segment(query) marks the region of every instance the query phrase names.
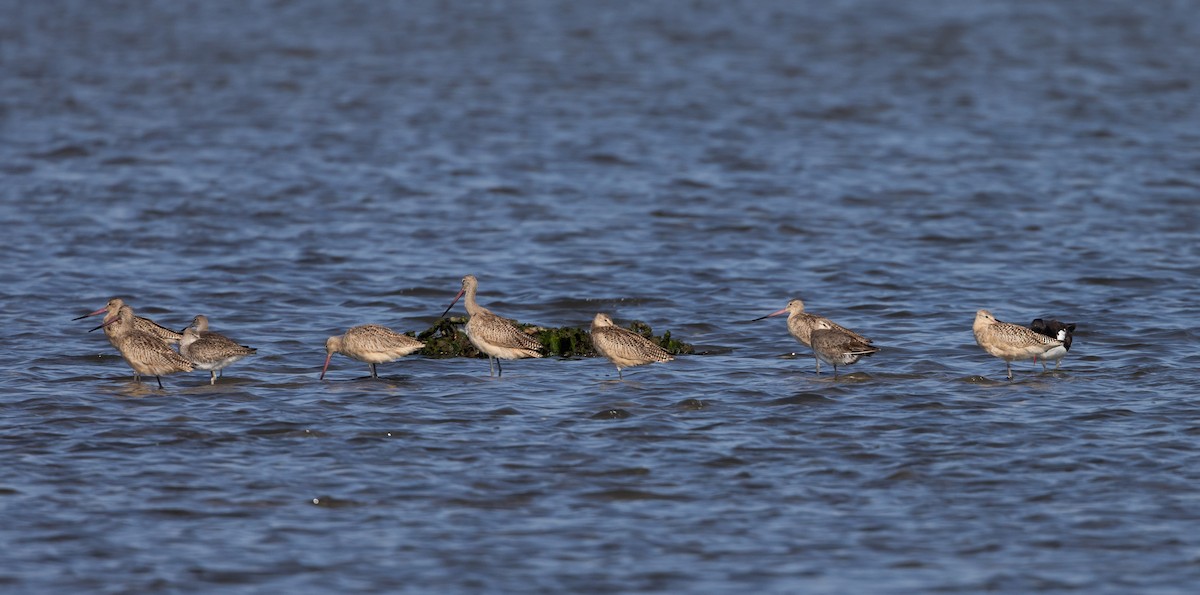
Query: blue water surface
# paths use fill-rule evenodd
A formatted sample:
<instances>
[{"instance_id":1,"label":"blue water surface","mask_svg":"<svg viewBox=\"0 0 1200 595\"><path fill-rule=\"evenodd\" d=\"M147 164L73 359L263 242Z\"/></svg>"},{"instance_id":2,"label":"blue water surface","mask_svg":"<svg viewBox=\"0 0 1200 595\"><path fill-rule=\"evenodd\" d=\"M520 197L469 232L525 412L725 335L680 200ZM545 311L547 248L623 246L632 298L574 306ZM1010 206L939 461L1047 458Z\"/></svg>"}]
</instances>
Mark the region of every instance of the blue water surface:
<instances>
[{"instance_id":1,"label":"blue water surface","mask_svg":"<svg viewBox=\"0 0 1200 595\"><path fill-rule=\"evenodd\" d=\"M8 316L0 359L0 588L6 592L610 592L849 593L988 592L1191 593L1200 588L1200 378L1197 342L1200 205L1200 14L1190 2L779 1L547 2L49 2L0 1L0 292ZM327 381L318 381L325 338L369 321L412 332L431 326L468 273L480 278L480 302L501 315L545 326L586 326L598 311L696 344L698 354L624 373L602 360L550 358L509 362L502 378L489 378L485 360L405 357L369 380L366 365L335 355ZM116 296L173 329L204 313L215 329L259 350L211 386L202 371L139 384L114 348L80 316ZM1021 361L1007 382L1003 363L975 346L970 324L980 307L1011 323L1045 316L1079 324L1073 348L1057 372ZM871 337L884 349L832 378L776 319L748 323L793 299Z\"/></svg>"}]
</instances>

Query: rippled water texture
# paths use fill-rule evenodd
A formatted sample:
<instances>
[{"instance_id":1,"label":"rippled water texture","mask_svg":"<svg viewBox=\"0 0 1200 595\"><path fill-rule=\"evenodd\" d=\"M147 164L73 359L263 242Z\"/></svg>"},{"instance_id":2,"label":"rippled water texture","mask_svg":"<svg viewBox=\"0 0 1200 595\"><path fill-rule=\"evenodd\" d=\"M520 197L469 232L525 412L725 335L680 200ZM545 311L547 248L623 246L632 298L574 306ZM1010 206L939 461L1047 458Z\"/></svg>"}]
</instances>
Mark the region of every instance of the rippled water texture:
<instances>
[{"instance_id":1,"label":"rippled water texture","mask_svg":"<svg viewBox=\"0 0 1200 595\"><path fill-rule=\"evenodd\" d=\"M8 592L818 592L1195 592L1200 584L1199 354L1196 348L1200 166L1200 14L1192 2L777 1L551 2L48 2L4 1L0 26L0 287L7 316L0 359L0 590ZM617 374L605 360L552 358L508 362L503 379L489 378L485 360L406 358L367 378L367 365L336 355L326 381L318 381L325 338L370 321L413 332L430 326L469 272L480 277L480 302L502 315L537 324L584 326L600 310L624 324L636 319L697 345L700 354ZM211 387L204 371L142 385L89 321L70 321L115 295L172 329L206 313L215 329L260 350ZM1006 382L1003 363L975 346L970 325L979 307L1017 324L1046 316L1079 324L1074 347L1057 373L1023 361ZM875 340L884 350L832 379L788 334L781 318L751 323L794 298Z\"/></svg>"}]
</instances>

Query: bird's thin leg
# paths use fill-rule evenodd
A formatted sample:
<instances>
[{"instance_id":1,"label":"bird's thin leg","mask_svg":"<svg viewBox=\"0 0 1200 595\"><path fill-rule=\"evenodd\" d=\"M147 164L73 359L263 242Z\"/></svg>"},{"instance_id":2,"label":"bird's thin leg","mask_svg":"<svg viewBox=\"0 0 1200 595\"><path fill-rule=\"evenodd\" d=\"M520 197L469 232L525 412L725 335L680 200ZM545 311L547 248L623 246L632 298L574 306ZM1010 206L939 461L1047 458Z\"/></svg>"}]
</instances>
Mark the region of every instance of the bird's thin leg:
<instances>
[{"instance_id":1,"label":"bird's thin leg","mask_svg":"<svg viewBox=\"0 0 1200 595\"><path fill-rule=\"evenodd\" d=\"M495 358L496 361L497 375L498 378L502 376L502 370L501 359L497 357L498 358Z\"/></svg>"},{"instance_id":2,"label":"bird's thin leg","mask_svg":"<svg viewBox=\"0 0 1200 595\"><path fill-rule=\"evenodd\" d=\"M820 360L816 355L814 352L814 357L816 369L816 374L820 376Z\"/></svg>"},{"instance_id":3,"label":"bird's thin leg","mask_svg":"<svg viewBox=\"0 0 1200 595\"><path fill-rule=\"evenodd\" d=\"M161 382L161 378L159 376L155 376L156 379L158 383L159 388L162 389L164 388Z\"/></svg>"},{"instance_id":4,"label":"bird's thin leg","mask_svg":"<svg viewBox=\"0 0 1200 595\"><path fill-rule=\"evenodd\" d=\"M376 366L375 362L368 365L370 365L371 375L372 378L378 378Z\"/></svg>"},{"instance_id":5,"label":"bird's thin leg","mask_svg":"<svg viewBox=\"0 0 1200 595\"><path fill-rule=\"evenodd\" d=\"M622 371L620 367L617 367L619 378L623 380L623 376Z\"/></svg>"},{"instance_id":6,"label":"bird's thin leg","mask_svg":"<svg viewBox=\"0 0 1200 595\"><path fill-rule=\"evenodd\" d=\"M1013 377L1011 369L1011 363L1006 360L1006 364L1007 378L1011 381Z\"/></svg>"},{"instance_id":7,"label":"bird's thin leg","mask_svg":"<svg viewBox=\"0 0 1200 595\"><path fill-rule=\"evenodd\" d=\"M216 378L217 376L217 372L215 371L211 371L210 369L210 385L215 385Z\"/></svg>"}]
</instances>

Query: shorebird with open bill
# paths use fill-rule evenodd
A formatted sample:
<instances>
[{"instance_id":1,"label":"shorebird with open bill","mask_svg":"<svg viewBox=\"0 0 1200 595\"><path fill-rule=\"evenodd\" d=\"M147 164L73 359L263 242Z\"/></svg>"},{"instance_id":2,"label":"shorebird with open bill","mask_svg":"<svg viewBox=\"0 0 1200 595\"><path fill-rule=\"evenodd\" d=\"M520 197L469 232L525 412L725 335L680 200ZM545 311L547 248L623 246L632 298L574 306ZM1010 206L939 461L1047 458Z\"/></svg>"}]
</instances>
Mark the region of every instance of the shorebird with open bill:
<instances>
[{"instance_id":1,"label":"shorebird with open bill","mask_svg":"<svg viewBox=\"0 0 1200 595\"><path fill-rule=\"evenodd\" d=\"M193 324L184 330L180 343L179 353L194 364L197 369L210 371L210 385L214 385L219 371L235 362L256 352L255 348L244 346L218 333L208 330L208 320L204 315L195 316Z\"/></svg>"},{"instance_id":2,"label":"shorebird with open bill","mask_svg":"<svg viewBox=\"0 0 1200 595\"><path fill-rule=\"evenodd\" d=\"M465 295L465 305L469 318L465 329L468 339L481 352L489 357L489 373L498 377L502 375L501 358L510 360L534 357L541 358L543 346L537 339L521 330L511 321L496 315L476 302L477 280L473 275L467 275L462 280L461 288L451 303L439 318L444 317L458 300ZM491 366L494 359L495 369Z\"/></svg>"},{"instance_id":3,"label":"shorebird with open bill","mask_svg":"<svg viewBox=\"0 0 1200 595\"><path fill-rule=\"evenodd\" d=\"M1063 345L1062 341L1043 335L1023 326L998 321L988 310L982 309L977 311L973 326L974 335L979 346L992 355L1006 361L1007 379L1012 380L1011 362L1037 358L1054 349Z\"/></svg>"},{"instance_id":4,"label":"shorebird with open bill","mask_svg":"<svg viewBox=\"0 0 1200 595\"><path fill-rule=\"evenodd\" d=\"M1055 370L1059 369L1061 362L1072 346L1073 334L1076 329L1076 324L1063 323L1056 320L1044 320L1039 318L1032 321L1030 329L1038 333L1062 342L1062 346L1053 348L1041 355L1041 360L1044 371L1048 371L1045 360L1052 360L1056 362Z\"/></svg>"},{"instance_id":5,"label":"shorebird with open bill","mask_svg":"<svg viewBox=\"0 0 1200 595\"><path fill-rule=\"evenodd\" d=\"M416 351L424 346L423 342L375 323L351 327L346 333L340 336L332 336L327 339L325 348L327 356L319 379L323 379L333 355L339 353L360 361L368 363L372 378L378 378L376 365L397 360Z\"/></svg>"},{"instance_id":6,"label":"shorebird with open bill","mask_svg":"<svg viewBox=\"0 0 1200 595\"><path fill-rule=\"evenodd\" d=\"M134 326L137 330L151 334L170 344L178 343L182 334L162 326L147 318L137 316L134 320ZM113 320L118 314L121 307L126 305L121 298L111 298L104 307L90 313L72 319L79 320L105 313L104 323ZM106 335L114 346L113 335L116 327L102 325Z\"/></svg>"},{"instance_id":7,"label":"shorebird with open bill","mask_svg":"<svg viewBox=\"0 0 1200 595\"><path fill-rule=\"evenodd\" d=\"M172 349L160 338L150 333L138 329L135 322L136 318L131 307L125 305L120 307L116 316L99 326L92 329L115 327L111 339L129 366L133 369L135 380L140 381L142 376L154 376L160 388L163 388L160 376L180 372L193 372L194 365Z\"/></svg>"},{"instance_id":8,"label":"shorebird with open bill","mask_svg":"<svg viewBox=\"0 0 1200 595\"><path fill-rule=\"evenodd\" d=\"M755 319L750 322L754 322L788 313L787 324L789 332L797 341L806 346L813 347L811 336L821 322L826 326L825 330L835 330L856 342L873 348L872 354L880 350L873 346L873 341L847 328L840 325L825 317L806 312L804 302L797 298L789 301L783 309ZM816 365L818 374L820 360L818 359Z\"/></svg>"},{"instance_id":9,"label":"shorebird with open bill","mask_svg":"<svg viewBox=\"0 0 1200 595\"><path fill-rule=\"evenodd\" d=\"M603 313L597 313L592 322L590 331L593 347L617 367L619 378L623 379L622 368L638 366L655 362L666 362L674 359L671 355L654 342L632 331L616 326L610 317Z\"/></svg>"}]
</instances>

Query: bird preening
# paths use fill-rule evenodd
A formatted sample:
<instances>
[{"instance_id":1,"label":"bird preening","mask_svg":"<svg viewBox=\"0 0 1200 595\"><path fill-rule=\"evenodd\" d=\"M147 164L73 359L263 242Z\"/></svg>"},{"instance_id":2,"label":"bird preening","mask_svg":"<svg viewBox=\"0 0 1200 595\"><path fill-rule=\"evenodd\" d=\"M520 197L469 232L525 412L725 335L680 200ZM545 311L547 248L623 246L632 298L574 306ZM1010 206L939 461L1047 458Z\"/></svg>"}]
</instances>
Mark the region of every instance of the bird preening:
<instances>
[{"instance_id":1,"label":"bird preening","mask_svg":"<svg viewBox=\"0 0 1200 595\"><path fill-rule=\"evenodd\" d=\"M1073 335L1076 329L1077 325L1073 323L1064 323L1052 319L1046 320L1039 318L1032 321L1029 328L1038 333L1055 339L1061 342L1062 346L1053 348L1045 352L1041 356L1043 371L1047 371L1046 360L1055 360L1055 371L1060 368L1061 361L1067 354L1071 347L1073 340Z\"/></svg>"}]
</instances>

